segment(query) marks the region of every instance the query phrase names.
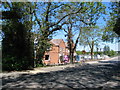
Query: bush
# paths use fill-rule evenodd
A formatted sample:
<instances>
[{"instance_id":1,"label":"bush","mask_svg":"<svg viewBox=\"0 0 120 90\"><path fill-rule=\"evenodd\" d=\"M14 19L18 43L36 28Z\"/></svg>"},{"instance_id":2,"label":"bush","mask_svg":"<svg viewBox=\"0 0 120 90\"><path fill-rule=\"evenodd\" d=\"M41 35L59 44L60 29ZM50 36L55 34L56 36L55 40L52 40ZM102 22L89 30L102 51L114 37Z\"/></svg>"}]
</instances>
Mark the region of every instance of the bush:
<instances>
[{"instance_id":1,"label":"bush","mask_svg":"<svg viewBox=\"0 0 120 90\"><path fill-rule=\"evenodd\" d=\"M118 54L114 51L112 50L108 52L108 56L112 57L113 56L117 55Z\"/></svg>"},{"instance_id":2,"label":"bush","mask_svg":"<svg viewBox=\"0 0 120 90\"><path fill-rule=\"evenodd\" d=\"M3 57L2 64L2 70L5 71L10 71L17 70L17 71L21 70L25 70L30 68L29 65L27 58L17 59L19 58L7 56L4 58Z\"/></svg>"},{"instance_id":3,"label":"bush","mask_svg":"<svg viewBox=\"0 0 120 90\"><path fill-rule=\"evenodd\" d=\"M98 55L96 54L102 55L104 53L102 52L94 52L94 55Z\"/></svg>"},{"instance_id":4,"label":"bush","mask_svg":"<svg viewBox=\"0 0 120 90\"><path fill-rule=\"evenodd\" d=\"M12 63L15 63L14 59L15 61L15 57L11 57L7 56L8 57L3 58L2 63L2 69L6 71L7 69L7 71L11 71L14 70L14 64Z\"/></svg>"},{"instance_id":5,"label":"bush","mask_svg":"<svg viewBox=\"0 0 120 90\"><path fill-rule=\"evenodd\" d=\"M82 51L76 51L77 55L82 55Z\"/></svg>"}]
</instances>

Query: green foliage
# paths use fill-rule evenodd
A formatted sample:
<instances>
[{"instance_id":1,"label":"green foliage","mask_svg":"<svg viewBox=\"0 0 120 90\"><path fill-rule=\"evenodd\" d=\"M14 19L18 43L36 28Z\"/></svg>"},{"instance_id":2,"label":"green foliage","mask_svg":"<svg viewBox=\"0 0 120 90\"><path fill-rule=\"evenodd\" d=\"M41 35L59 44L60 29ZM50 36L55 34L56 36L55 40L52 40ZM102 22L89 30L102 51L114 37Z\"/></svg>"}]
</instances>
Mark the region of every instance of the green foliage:
<instances>
[{"instance_id":1,"label":"green foliage","mask_svg":"<svg viewBox=\"0 0 120 90\"><path fill-rule=\"evenodd\" d=\"M36 62L36 67L43 67L44 65L45 64L37 63Z\"/></svg>"},{"instance_id":2,"label":"green foliage","mask_svg":"<svg viewBox=\"0 0 120 90\"><path fill-rule=\"evenodd\" d=\"M94 52L94 55L98 55L96 54L102 55L104 53L102 52ZM77 55L83 55L82 51L76 51ZM91 53L89 52L84 53L88 55Z\"/></svg>"},{"instance_id":3,"label":"green foliage","mask_svg":"<svg viewBox=\"0 0 120 90\"><path fill-rule=\"evenodd\" d=\"M105 14L105 7L102 3L96 2L97 3L91 2L79 2L78 4L78 2L73 4L69 3L68 5L70 6L66 9L70 9L70 11L66 11L63 13L68 14L69 14L71 10L72 12L76 11L77 12L78 10L78 13L74 13L72 16L72 14L67 17L66 20L67 23L64 31L68 34L66 34L68 43L68 48L70 52L70 56L72 56L72 54L76 48L77 43L80 41L80 44L85 45L89 45L91 49L93 52L92 48L93 49L92 45L93 43L98 41L100 39L95 39L101 36L100 28L99 30L97 25L96 27L96 23L100 16L100 15ZM74 36L77 39L73 40ZM73 42L75 43L73 47ZM81 52L77 52L78 54ZM93 38L94 40L94 41L92 40ZM86 28L85 26L86 24ZM77 32L77 36L76 34Z\"/></svg>"},{"instance_id":4,"label":"green foliage","mask_svg":"<svg viewBox=\"0 0 120 90\"><path fill-rule=\"evenodd\" d=\"M96 54L102 55L104 53L102 52L94 52L94 55L98 55Z\"/></svg>"},{"instance_id":5,"label":"green foliage","mask_svg":"<svg viewBox=\"0 0 120 90\"><path fill-rule=\"evenodd\" d=\"M107 55L108 55L110 51L110 47L108 46L104 46L103 50L104 48L104 54Z\"/></svg>"},{"instance_id":6,"label":"green foliage","mask_svg":"<svg viewBox=\"0 0 120 90\"><path fill-rule=\"evenodd\" d=\"M82 55L82 51L76 51L77 55Z\"/></svg>"},{"instance_id":7,"label":"green foliage","mask_svg":"<svg viewBox=\"0 0 120 90\"><path fill-rule=\"evenodd\" d=\"M4 2L3 7L7 9L7 11L6 12L4 8L3 11L4 13L2 17L3 17L4 24L3 25L2 31L4 34L3 40L2 43L2 51L3 61L2 66L3 64L3 70L20 70L33 68L33 42L31 38L32 21L30 17L31 16L31 12L28 10L27 9L30 4L31 6L31 3L26 3L14 2L12 3L5 3ZM14 16L16 15L17 17ZM28 17L30 18L25 18Z\"/></svg>"},{"instance_id":8,"label":"green foliage","mask_svg":"<svg viewBox=\"0 0 120 90\"><path fill-rule=\"evenodd\" d=\"M102 32L103 32L98 26L94 25L88 25L90 26L83 27L81 33L82 31L80 38L80 45L89 46L90 50L91 54L90 52L92 58L93 55L94 47L97 46L100 41L101 41L102 37L100 36L102 36Z\"/></svg>"},{"instance_id":9,"label":"green foliage","mask_svg":"<svg viewBox=\"0 0 120 90\"><path fill-rule=\"evenodd\" d=\"M117 54L114 50L110 50L110 47L109 46L105 46L104 49L104 54L110 56L111 57L117 55Z\"/></svg>"},{"instance_id":10,"label":"green foliage","mask_svg":"<svg viewBox=\"0 0 120 90\"><path fill-rule=\"evenodd\" d=\"M5 56L7 57L3 58L2 62L2 66L3 70L11 71L16 70L23 70L28 69L29 63L26 59L28 58L25 58L25 57L21 59L21 61L17 59L19 58L15 57L12 57L9 55L10 56ZM31 68L30 66L29 69Z\"/></svg>"},{"instance_id":11,"label":"green foliage","mask_svg":"<svg viewBox=\"0 0 120 90\"><path fill-rule=\"evenodd\" d=\"M120 24L120 17L119 19L120 15L120 10L119 12L120 8L120 2L110 2L109 5L110 3L110 7L107 7L110 9L109 14L110 18L108 19L107 24L104 28L105 31L104 31L102 39L103 39L103 41L113 42L115 40L113 39L118 39L119 40L118 36L119 38L120 36L120 30L119 32Z\"/></svg>"},{"instance_id":12,"label":"green foliage","mask_svg":"<svg viewBox=\"0 0 120 90\"><path fill-rule=\"evenodd\" d=\"M113 50L112 50L108 52L108 56L112 57L113 56L117 55L117 53Z\"/></svg>"},{"instance_id":13,"label":"green foliage","mask_svg":"<svg viewBox=\"0 0 120 90\"><path fill-rule=\"evenodd\" d=\"M100 17L100 15L106 14L105 9L106 8L102 3L98 2L94 3L95 2L90 3L92 2L87 2L89 3L86 3L88 8L89 8L85 14L84 15L85 19L86 17L86 22L88 23L85 27L84 25L82 29L81 27L82 32L81 30L82 33L80 39L80 44L83 45L89 45L90 49L92 49L92 43L96 44L102 39L101 35L102 35L103 30L101 29L96 25L97 21Z\"/></svg>"},{"instance_id":14,"label":"green foliage","mask_svg":"<svg viewBox=\"0 0 120 90\"><path fill-rule=\"evenodd\" d=\"M112 42L113 42L116 37L118 37L118 36L113 30L115 21L114 23L114 19L112 22L112 20L108 20L110 21L107 21L107 26L103 28L103 32L104 30L102 37L102 39L105 43L105 41Z\"/></svg>"},{"instance_id":15,"label":"green foliage","mask_svg":"<svg viewBox=\"0 0 120 90\"><path fill-rule=\"evenodd\" d=\"M120 30L119 32L120 24L120 18L118 18L114 27L113 30L120 38Z\"/></svg>"},{"instance_id":16,"label":"green foliage","mask_svg":"<svg viewBox=\"0 0 120 90\"><path fill-rule=\"evenodd\" d=\"M79 24L84 22L87 26L92 28L95 27L96 22L100 16L100 15L105 14L104 10L105 6L98 2L95 3L91 2L71 2L67 3L63 2L58 3L54 2L40 2L36 3L24 2L4 2L3 5L4 8L3 13L3 19L4 23L3 28L4 36L2 44L3 48L3 69L7 70L18 70L27 69L31 67L33 67L33 44L32 33L31 33L33 25L35 25L36 26L38 30L35 30L35 34L38 34L37 38L38 42L37 47L37 55L36 66L42 65L42 62L43 56L48 47L50 46L49 43L50 40L55 31L63 29L63 25L67 24L69 19L71 19L70 24L72 23L74 27L76 26L83 26ZM94 35L93 29L87 29L83 31L82 32L82 33L87 32L86 37L90 37ZM68 46L72 47L73 43L73 37L75 34L73 30L71 33L69 33L70 38L69 38L71 45ZM77 27L77 29L81 30L81 28ZM90 36L89 34L91 34L88 32L93 32ZM37 37L35 36L34 40ZM78 42L78 39L75 41ZM96 41L98 40L94 40L94 42ZM8 65L9 63L10 61L10 65ZM76 42L75 47L77 44ZM84 34L83 37L85 36Z\"/></svg>"}]
</instances>

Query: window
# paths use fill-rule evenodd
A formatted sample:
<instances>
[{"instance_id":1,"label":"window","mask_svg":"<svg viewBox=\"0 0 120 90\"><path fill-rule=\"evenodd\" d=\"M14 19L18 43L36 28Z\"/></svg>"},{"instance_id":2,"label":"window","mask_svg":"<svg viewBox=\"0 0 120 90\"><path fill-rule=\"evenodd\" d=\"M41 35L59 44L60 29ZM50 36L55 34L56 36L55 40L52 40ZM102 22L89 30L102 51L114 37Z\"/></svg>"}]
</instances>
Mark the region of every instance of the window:
<instances>
[{"instance_id":1,"label":"window","mask_svg":"<svg viewBox=\"0 0 120 90\"><path fill-rule=\"evenodd\" d=\"M45 55L45 60L49 60L49 55Z\"/></svg>"}]
</instances>

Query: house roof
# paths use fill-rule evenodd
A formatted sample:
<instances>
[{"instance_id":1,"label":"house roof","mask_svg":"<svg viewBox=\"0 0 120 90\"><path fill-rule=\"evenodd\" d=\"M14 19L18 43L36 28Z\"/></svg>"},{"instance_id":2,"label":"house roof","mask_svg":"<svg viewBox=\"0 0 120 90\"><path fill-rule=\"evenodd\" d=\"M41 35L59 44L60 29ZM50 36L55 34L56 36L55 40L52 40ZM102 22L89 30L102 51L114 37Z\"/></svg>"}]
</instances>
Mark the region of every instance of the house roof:
<instances>
[{"instance_id":1,"label":"house roof","mask_svg":"<svg viewBox=\"0 0 120 90\"><path fill-rule=\"evenodd\" d=\"M63 39L52 39L50 42L56 45L59 45L60 43Z\"/></svg>"},{"instance_id":2,"label":"house roof","mask_svg":"<svg viewBox=\"0 0 120 90\"><path fill-rule=\"evenodd\" d=\"M68 43L66 41L65 43L63 39L52 39L50 42L50 43L55 45L58 46L59 46L60 42L63 41L64 42L66 47L68 47ZM74 42L73 45L74 46L75 46Z\"/></svg>"}]
</instances>

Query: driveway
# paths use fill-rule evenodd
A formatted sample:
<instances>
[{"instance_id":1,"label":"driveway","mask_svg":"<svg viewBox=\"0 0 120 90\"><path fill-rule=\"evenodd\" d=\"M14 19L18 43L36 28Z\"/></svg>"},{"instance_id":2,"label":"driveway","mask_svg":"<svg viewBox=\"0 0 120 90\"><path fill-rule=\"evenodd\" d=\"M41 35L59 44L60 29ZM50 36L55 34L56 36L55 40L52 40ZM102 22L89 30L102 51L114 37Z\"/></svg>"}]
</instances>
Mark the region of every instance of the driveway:
<instances>
[{"instance_id":1,"label":"driveway","mask_svg":"<svg viewBox=\"0 0 120 90\"><path fill-rule=\"evenodd\" d=\"M2 88L8 88L15 89L15 90L19 88L28 88L26 89L32 88L30 89L36 88L43 89L41 88L58 89L67 89L72 90L76 88L81 89L103 89L101 90L115 89L119 90L120 88L120 58L114 58L111 60L103 60L96 62L92 61L95 63L89 62L88 64L88 62L83 65L72 65L64 67L61 66L61 67L58 66L49 68L50 70L42 68L43 72L41 71L37 68L37 73L31 71L27 72L23 72L19 73L12 72L12 74L10 73L4 73L2 76ZM58 69L54 70L57 67L59 67L59 71Z\"/></svg>"}]
</instances>

